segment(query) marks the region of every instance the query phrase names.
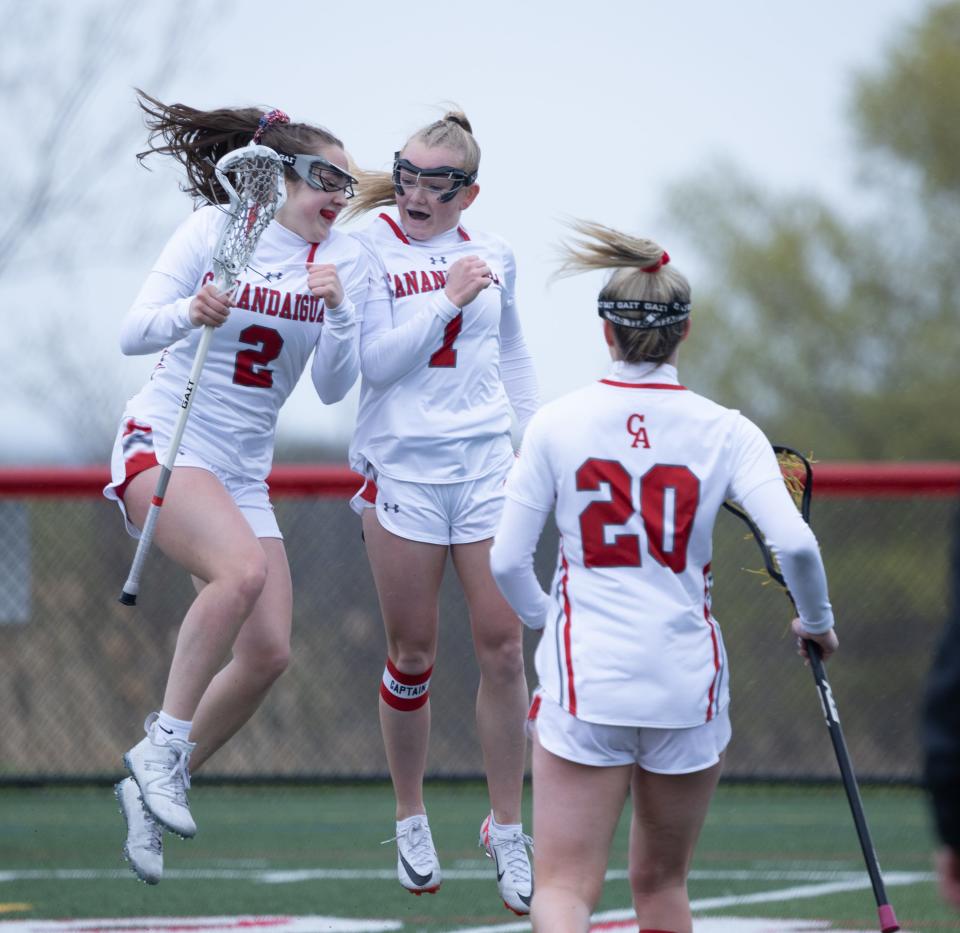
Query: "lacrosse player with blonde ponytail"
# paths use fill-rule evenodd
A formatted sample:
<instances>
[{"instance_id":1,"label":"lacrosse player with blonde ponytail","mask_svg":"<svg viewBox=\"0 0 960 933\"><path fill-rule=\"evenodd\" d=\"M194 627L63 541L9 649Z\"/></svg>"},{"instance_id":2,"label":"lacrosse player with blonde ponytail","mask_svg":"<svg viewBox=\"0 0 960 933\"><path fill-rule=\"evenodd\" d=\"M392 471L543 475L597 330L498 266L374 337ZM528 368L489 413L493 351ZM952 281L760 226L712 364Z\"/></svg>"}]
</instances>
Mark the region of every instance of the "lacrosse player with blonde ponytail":
<instances>
[{"instance_id":1,"label":"lacrosse player with blonde ponytail","mask_svg":"<svg viewBox=\"0 0 960 933\"><path fill-rule=\"evenodd\" d=\"M125 854L140 879L155 884L162 876L162 835L165 830L190 838L197 830L186 795L190 774L244 725L289 661L293 590L284 546L265 483L271 465L278 412L312 358L311 379L324 404L341 400L359 375L358 324L370 277L365 253L354 240L332 229L355 184L341 140L320 126L293 122L281 111L242 107L203 111L180 104L167 105L138 91L151 139L139 158L155 153L175 157L187 172L183 190L205 204L188 216L164 247L121 326L120 344L124 354L160 354L148 383L126 404L112 457L112 480L103 493L120 506L129 533L138 538L149 514L155 514L156 546L193 576L198 592L180 626L161 706L145 723L146 736L123 756L131 775L115 788L128 829ZM221 158L253 143L265 148L276 164L275 186L287 194L227 289L213 281L227 230L249 233L255 215L230 215L232 202L213 168ZM179 420L189 376L190 417ZM171 461L165 496L155 492ZM203 363L202 376L192 384L194 358Z\"/></svg>"},{"instance_id":2,"label":"lacrosse player with blonde ponytail","mask_svg":"<svg viewBox=\"0 0 960 933\"><path fill-rule=\"evenodd\" d=\"M524 727L528 695L522 652L522 627L491 578L488 553L503 499L503 481L515 458L511 438L511 407L521 430L538 406L538 385L515 302L515 262L511 248L499 237L464 226L461 216L477 198L480 149L465 115L453 111L415 133L395 155L391 174L362 173L360 192L349 213L396 206L396 212L381 212L358 237L369 253L375 274L363 320L360 351L362 380L357 424L350 450L351 465L367 479L351 504L362 514L362 527L386 630L387 656L380 689L379 712L388 763L396 796L397 873L402 886L415 894L437 891L443 879L422 796L430 727L430 684L439 633L439 589L448 555L463 586L480 673L476 717L491 806L480 827L480 843L495 864L499 894L507 907L519 915L528 914L533 884L520 809L526 749Z\"/></svg>"},{"instance_id":3,"label":"lacrosse player with blonde ponytail","mask_svg":"<svg viewBox=\"0 0 960 933\"><path fill-rule=\"evenodd\" d=\"M613 362L609 376L545 405L529 422L521 458L508 478L504 509L491 553L492 574L525 625L543 632L535 657L539 683L531 707L536 891L532 913L533 929L542 933L583 933L601 893L611 843L628 791L633 796L628 872L641 933L692 933L686 877L730 737L727 657L719 628L711 612L711 537L716 514L727 498L744 507L774 549L798 610L794 632L821 645L825 658L838 647L818 544L787 493L771 444L749 419L690 391L678 381L678 351L690 328L690 286L659 245L591 223L575 222L576 240L566 245L561 275L600 269L610 272L597 301L603 336ZM550 596L542 590L533 572L533 555L547 517L553 511L562 542Z\"/></svg>"}]
</instances>

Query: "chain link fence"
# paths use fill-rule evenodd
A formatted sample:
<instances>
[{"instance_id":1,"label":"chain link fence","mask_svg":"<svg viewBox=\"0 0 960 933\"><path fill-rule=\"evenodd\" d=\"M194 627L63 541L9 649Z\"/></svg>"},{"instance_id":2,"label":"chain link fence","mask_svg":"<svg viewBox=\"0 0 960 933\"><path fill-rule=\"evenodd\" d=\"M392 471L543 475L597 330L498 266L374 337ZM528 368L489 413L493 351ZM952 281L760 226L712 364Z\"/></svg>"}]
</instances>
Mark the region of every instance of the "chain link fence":
<instances>
[{"instance_id":1,"label":"chain link fence","mask_svg":"<svg viewBox=\"0 0 960 933\"><path fill-rule=\"evenodd\" d=\"M186 574L153 549L135 609L116 602L134 551L115 506L98 496L107 473L96 470L30 473L0 470L0 782L113 778L122 773L121 753L141 737L143 717L159 703L180 620L194 591ZM919 710L932 652L948 610L948 561L960 482L960 468L948 467L940 484L858 484L855 470L821 493L819 477L842 474L841 465L820 465L812 520L825 556L842 649L830 665L831 681L855 767L862 780L916 781L920 777ZM285 536L295 591L293 660L253 719L203 769L207 779L383 779L388 773L377 718L378 689L385 658L385 643L374 586L361 542L359 521L345 502L351 474L328 468L295 470L297 481L272 482L278 519ZM715 533L713 609L725 635L730 662L734 735L725 766L726 777L798 780L836 777L836 766L811 674L794 653L788 600L759 574L760 557L739 522L722 512ZM428 768L432 777L474 777L483 773L474 720L477 673L465 605L450 566L442 589L440 649L431 686L433 730ZM537 572L548 582L556 555L556 534L550 523L537 553ZM525 631L528 679L533 686L532 654L538 635Z\"/></svg>"}]
</instances>

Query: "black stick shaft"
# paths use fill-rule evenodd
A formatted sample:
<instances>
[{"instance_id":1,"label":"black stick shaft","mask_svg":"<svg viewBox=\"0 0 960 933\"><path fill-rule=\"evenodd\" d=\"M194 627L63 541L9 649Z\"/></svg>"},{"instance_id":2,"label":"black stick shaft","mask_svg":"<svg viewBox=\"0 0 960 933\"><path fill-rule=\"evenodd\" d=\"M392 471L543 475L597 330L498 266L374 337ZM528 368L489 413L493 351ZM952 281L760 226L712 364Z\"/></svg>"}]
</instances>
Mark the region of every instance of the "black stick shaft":
<instances>
[{"instance_id":1,"label":"black stick shaft","mask_svg":"<svg viewBox=\"0 0 960 933\"><path fill-rule=\"evenodd\" d=\"M807 638L805 645L820 698L826 722L831 739L876 902L880 912L881 928L885 933L900 929L886 895L885 887L867 823L857 782L847 748L831 688L827 679L819 644Z\"/></svg>"}]
</instances>

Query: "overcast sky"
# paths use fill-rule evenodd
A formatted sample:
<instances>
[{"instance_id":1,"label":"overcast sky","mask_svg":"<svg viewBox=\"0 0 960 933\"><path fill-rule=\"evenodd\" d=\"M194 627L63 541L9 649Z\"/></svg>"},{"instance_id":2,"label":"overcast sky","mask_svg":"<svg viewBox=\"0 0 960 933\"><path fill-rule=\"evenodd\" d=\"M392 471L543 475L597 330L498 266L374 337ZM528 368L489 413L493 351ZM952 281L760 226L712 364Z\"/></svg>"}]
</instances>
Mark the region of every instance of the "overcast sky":
<instances>
[{"instance_id":1,"label":"overcast sky","mask_svg":"<svg viewBox=\"0 0 960 933\"><path fill-rule=\"evenodd\" d=\"M163 99L201 107L254 104L281 107L295 119L323 123L343 139L356 161L366 168L388 169L393 152L413 132L442 113L444 101L454 101L468 114L483 152L479 198L464 216L464 225L494 231L512 243L518 260L518 304L546 400L600 375L607 365L593 302L600 279L587 276L547 285L564 216L585 217L657 239L667 247L679 268L695 273L694 261L671 245L671 224L661 208L664 190L721 158L732 160L765 186L783 192L816 191L850 211L858 204L851 135L845 120L853 74L878 64L887 45L930 4L925 0L811 0L803 4L748 0L724 4L701 0L656 3L624 0L530 2L494 0L472 5L353 0L348 3L292 0L275 7L243 0L218 6L182 63L158 80L152 51L158 39L147 27L125 38L127 56L106 74L97 91L97 118L133 127L129 152L119 153L113 186L129 192L129 215L115 222L141 225L134 255L88 263L71 283L78 319L91 323L74 339L90 341L99 364L122 374L123 389L113 401L118 418L125 400L147 376L154 357L123 360L115 346L119 321L164 241L191 206L170 171L143 172L132 157L144 137L131 88L139 84ZM69 461L72 449L26 401L0 403L0 462ZM356 390L340 405L324 410L305 379L281 413L281 436L347 443L356 406ZM4 315L43 286L44 268L30 263L0 280ZM70 34L38 31L37 55L48 55L43 42L66 43L61 59L69 67ZM143 216L156 218L143 234Z\"/></svg>"}]
</instances>

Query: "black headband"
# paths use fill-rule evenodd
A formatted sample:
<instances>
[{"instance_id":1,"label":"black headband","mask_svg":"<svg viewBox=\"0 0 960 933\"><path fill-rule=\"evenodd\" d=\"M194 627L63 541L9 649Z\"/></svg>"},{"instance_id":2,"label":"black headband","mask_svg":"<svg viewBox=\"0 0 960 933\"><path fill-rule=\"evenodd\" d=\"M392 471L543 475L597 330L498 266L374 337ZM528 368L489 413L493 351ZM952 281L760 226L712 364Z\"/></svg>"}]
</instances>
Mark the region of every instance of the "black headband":
<instances>
[{"instance_id":1,"label":"black headband","mask_svg":"<svg viewBox=\"0 0 960 933\"><path fill-rule=\"evenodd\" d=\"M634 300L610 300L598 299L598 315L615 324L636 329L647 329L658 328L682 321L689 317L692 304L677 302L661 302ZM619 311L641 311L646 313L639 317L625 317L615 312Z\"/></svg>"}]
</instances>

